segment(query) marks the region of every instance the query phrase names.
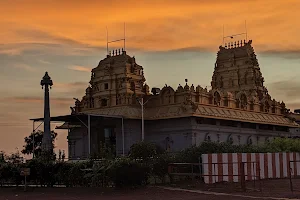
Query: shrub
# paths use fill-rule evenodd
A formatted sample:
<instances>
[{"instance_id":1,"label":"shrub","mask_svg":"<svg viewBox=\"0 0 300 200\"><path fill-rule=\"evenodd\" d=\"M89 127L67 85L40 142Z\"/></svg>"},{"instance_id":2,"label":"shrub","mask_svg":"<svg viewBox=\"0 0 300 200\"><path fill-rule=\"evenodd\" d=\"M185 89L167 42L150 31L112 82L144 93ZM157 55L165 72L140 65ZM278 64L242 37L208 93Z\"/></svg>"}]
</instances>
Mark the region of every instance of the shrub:
<instances>
[{"instance_id":1,"label":"shrub","mask_svg":"<svg viewBox=\"0 0 300 200\"><path fill-rule=\"evenodd\" d=\"M137 159L144 159L152 157L156 155L157 154L156 149L156 148L155 144L147 142L140 142L131 146L130 151L130 155L129 153L130 158Z\"/></svg>"},{"instance_id":2,"label":"shrub","mask_svg":"<svg viewBox=\"0 0 300 200\"><path fill-rule=\"evenodd\" d=\"M116 187L133 186L137 186L146 185L148 181L148 177L150 172L150 168L147 165L134 160L131 160L127 158L121 158L123 159L116 160L112 162L112 167L108 170L108 174L112 181Z\"/></svg>"},{"instance_id":3,"label":"shrub","mask_svg":"<svg viewBox=\"0 0 300 200\"><path fill-rule=\"evenodd\" d=\"M158 156L151 161L152 165L152 173L154 176L158 176L164 183L165 176L168 175L168 167L169 163L175 162L174 161L174 157L173 157L168 154L162 154Z\"/></svg>"}]
</instances>

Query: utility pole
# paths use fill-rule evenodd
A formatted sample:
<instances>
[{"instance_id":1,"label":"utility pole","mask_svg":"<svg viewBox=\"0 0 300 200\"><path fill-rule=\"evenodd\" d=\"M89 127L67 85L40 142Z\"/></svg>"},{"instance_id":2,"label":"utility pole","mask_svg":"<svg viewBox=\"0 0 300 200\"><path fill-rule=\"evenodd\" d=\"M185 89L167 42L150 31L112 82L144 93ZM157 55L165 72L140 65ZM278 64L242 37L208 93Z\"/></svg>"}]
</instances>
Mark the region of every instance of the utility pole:
<instances>
[{"instance_id":1,"label":"utility pole","mask_svg":"<svg viewBox=\"0 0 300 200\"><path fill-rule=\"evenodd\" d=\"M142 97L140 101L138 98L136 98L139 103L141 106L141 110L142 114L141 112L142 124L142 141L144 141L144 105L145 105L143 97Z\"/></svg>"},{"instance_id":2,"label":"utility pole","mask_svg":"<svg viewBox=\"0 0 300 200\"><path fill-rule=\"evenodd\" d=\"M137 100L140 104L141 105L141 109L142 113L141 112L142 117L141 115L142 119L142 141L144 141L144 105L151 99L149 99L145 102L144 103L144 98L142 97L139 101L138 97Z\"/></svg>"},{"instance_id":3,"label":"utility pole","mask_svg":"<svg viewBox=\"0 0 300 200\"><path fill-rule=\"evenodd\" d=\"M142 141L144 141L144 102L142 97L141 99L141 104L140 102L142 109L141 107L142 111Z\"/></svg>"}]
</instances>

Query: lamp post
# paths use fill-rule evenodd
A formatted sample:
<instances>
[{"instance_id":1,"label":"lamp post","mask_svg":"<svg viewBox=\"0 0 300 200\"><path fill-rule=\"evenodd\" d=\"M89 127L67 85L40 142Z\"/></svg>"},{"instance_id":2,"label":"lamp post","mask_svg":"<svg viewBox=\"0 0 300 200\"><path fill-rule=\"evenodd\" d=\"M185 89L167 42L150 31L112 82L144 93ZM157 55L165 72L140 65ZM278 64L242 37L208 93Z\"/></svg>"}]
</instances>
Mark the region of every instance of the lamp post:
<instances>
[{"instance_id":1,"label":"lamp post","mask_svg":"<svg viewBox=\"0 0 300 200\"><path fill-rule=\"evenodd\" d=\"M142 112L141 116L142 114L141 118L142 116L142 141L144 141L144 105L152 98L149 98L145 103L144 100L143 96L140 100L137 98L136 98L140 105L141 105L141 110Z\"/></svg>"},{"instance_id":2,"label":"lamp post","mask_svg":"<svg viewBox=\"0 0 300 200\"><path fill-rule=\"evenodd\" d=\"M51 150L51 151L53 150L52 145L51 133L50 128L50 112L49 93L49 87L51 90L51 85L52 87L53 83L49 75L48 76L48 72L46 72L40 84L41 84L42 88L44 88L44 130L42 142L42 150L46 152Z\"/></svg>"}]
</instances>

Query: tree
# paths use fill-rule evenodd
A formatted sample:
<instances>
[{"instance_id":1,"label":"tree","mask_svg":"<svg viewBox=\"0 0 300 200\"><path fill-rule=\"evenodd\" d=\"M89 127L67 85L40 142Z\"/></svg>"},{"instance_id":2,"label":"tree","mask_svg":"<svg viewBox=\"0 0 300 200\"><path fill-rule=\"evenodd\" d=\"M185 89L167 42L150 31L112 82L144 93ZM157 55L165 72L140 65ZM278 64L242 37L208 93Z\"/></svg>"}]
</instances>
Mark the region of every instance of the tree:
<instances>
[{"instance_id":1,"label":"tree","mask_svg":"<svg viewBox=\"0 0 300 200\"><path fill-rule=\"evenodd\" d=\"M13 164L18 165L24 162L24 158L23 158L18 150L17 151L16 153L12 153L11 155L7 155L5 159L7 162Z\"/></svg>"},{"instance_id":2,"label":"tree","mask_svg":"<svg viewBox=\"0 0 300 200\"><path fill-rule=\"evenodd\" d=\"M3 163L5 163L5 152L1 151L0 152L0 164Z\"/></svg>"},{"instance_id":3,"label":"tree","mask_svg":"<svg viewBox=\"0 0 300 200\"><path fill-rule=\"evenodd\" d=\"M39 130L36 132L32 133L27 137L24 138L25 142L24 148L21 152L24 154L30 155L28 154L33 154L33 147L34 149L34 153L33 157L35 157L41 155L41 150L43 134L44 132L40 130ZM53 131L51 131L52 143L54 149L54 143L57 136L57 133Z\"/></svg>"}]
</instances>

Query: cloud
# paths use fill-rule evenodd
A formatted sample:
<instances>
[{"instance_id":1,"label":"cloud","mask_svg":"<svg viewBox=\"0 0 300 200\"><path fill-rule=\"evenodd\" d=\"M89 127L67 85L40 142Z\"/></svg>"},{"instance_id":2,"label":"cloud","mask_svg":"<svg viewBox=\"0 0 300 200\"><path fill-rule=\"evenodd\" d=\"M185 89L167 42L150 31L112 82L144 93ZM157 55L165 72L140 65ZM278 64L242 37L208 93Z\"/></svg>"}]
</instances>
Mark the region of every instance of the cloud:
<instances>
[{"instance_id":1,"label":"cloud","mask_svg":"<svg viewBox=\"0 0 300 200\"><path fill-rule=\"evenodd\" d=\"M73 88L86 87L88 86L88 82L81 82L65 83L61 83L57 82L59 83L55 83L55 87L59 88L60 89L68 89Z\"/></svg>"},{"instance_id":2,"label":"cloud","mask_svg":"<svg viewBox=\"0 0 300 200\"><path fill-rule=\"evenodd\" d=\"M62 96L66 97L70 97L70 99L73 99L73 97L79 98L79 99L85 94L85 90L88 86L89 85L88 81L86 82L80 82L66 83L54 82L53 89L55 92L53 90L53 95L55 95L59 97Z\"/></svg>"},{"instance_id":3,"label":"cloud","mask_svg":"<svg viewBox=\"0 0 300 200\"><path fill-rule=\"evenodd\" d=\"M296 103L299 101L300 97L300 92L299 94L300 88L300 80L299 82L296 78L292 78L289 80L283 80L275 82L268 84L268 90L272 92L272 94L276 94L277 98L276 96L276 101L286 99L285 102L288 106L289 107L295 108L294 106L298 105L300 103Z\"/></svg>"},{"instance_id":4,"label":"cloud","mask_svg":"<svg viewBox=\"0 0 300 200\"><path fill-rule=\"evenodd\" d=\"M0 49L0 54L9 55L20 55L22 51L20 50L22 49L15 48L13 49Z\"/></svg>"},{"instance_id":5,"label":"cloud","mask_svg":"<svg viewBox=\"0 0 300 200\"><path fill-rule=\"evenodd\" d=\"M37 29L20 28L16 30L14 30L14 32L15 34L20 37L26 38L27 41L33 41L37 42L38 41L48 43L46 42L63 44L72 45L82 45L82 43L76 40L62 36L56 35L52 33Z\"/></svg>"},{"instance_id":6,"label":"cloud","mask_svg":"<svg viewBox=\"0 0 300 200\"><path fill-rule=\"evenodd\" d=\"M50 65L48 64L52 64L51 63L42 59L38 61L41 62L39 63Z\"/></svg>"},{"instance_id":7,"label":"cloud","mask_svg":"<svg viewBox=\"0 0 300 200\"><path fill-rule=\"evenodd\" d=\"M29 97L24 96L22 97L16 97L2 98L3 101L8 101L14 103L29 103L34 104L39 103L37 104L42 104L44 103L44 99L41 97L33 97L27 96ZM62 105L69 105L73 103L75 101L71 98L63 98L65 97L57 98L51 98L50 96L50 103Z\"/></svg>"},{"instance_id":8,"label":"cloud","mask_svg":"<svg viewBox=\"0 0 300 200\"><path fill-rule=\"evenodd\" d=\"M291 46L300 50L298 32L299 22L297 15L299 8L298 0L275 1L271 0L259 1L229 1L213 0L197 1L193 0L181 1L177 0L155 1L151 3L144 1L137 2L132 0L107 2L103 1L92 1L88 3L77 1L71 3L45 0L44 4L39 4L34 1L30 0L23 4L15 4L4 3L0 4L3 9L0 13L0 23L7 30L0 33L1 39L7 43L35 42L48 43L57 43L72 46L82 46L86 45L106 48L106 25L108 28L109 40L123 38L123 23L126 18L126 46L134 48L153 50L153 51L178 49L193 46L215 50L222 42L222 28L225 23L225 35L239 33L244 31L244 20L237 21L236 15L240 19L247 19L248 35L259 45L268 43L267 49L285 49ZM57 14L57 7L64 9L64 13ZM99 10L101 6L101 15L106 17L99 18ZM122 41L118 46L123 46ZM80 15L77 14L80 9Z\"/></svg>"},{"instance_id":9,"label":"cloud","mask_svg":"<svg viewBox=\"0 0 300 200\"><path fill-rule=\"evenodd\" d=\"M290 49L274 50L268 50L262 51L259 53L264 54L269 56L278 57L279 57L287 59L300 59L300 48L299 50L296 46L295 49L291 49L290 51Z\"/></svg>"},{"instance_id":10,"label":"cloud","mask_svg":"<svg viewBox=\"0 0 300 200\"><path fill-rule=\"evenodd\" d=\"M37 71L36 70L36 69L26 64L21 63L17 63L12 66L15 68L25 70L31 72Z\"/></svg>"},{"instance_id":11,"label":"cloud","mask_svg":"<svg viewBox=\"0 0 300 200\"><path fill-rule=\"evenodd\" d=\"M71 66L67 68L73 70L75 71L86 72L91 72L91 68L83 66Z\"/></svg>"}]
</instances>

